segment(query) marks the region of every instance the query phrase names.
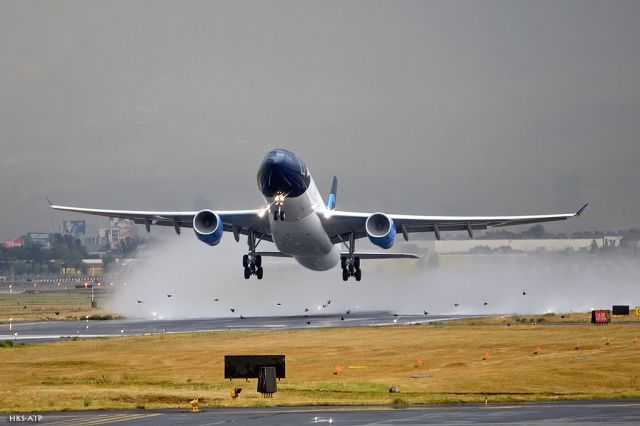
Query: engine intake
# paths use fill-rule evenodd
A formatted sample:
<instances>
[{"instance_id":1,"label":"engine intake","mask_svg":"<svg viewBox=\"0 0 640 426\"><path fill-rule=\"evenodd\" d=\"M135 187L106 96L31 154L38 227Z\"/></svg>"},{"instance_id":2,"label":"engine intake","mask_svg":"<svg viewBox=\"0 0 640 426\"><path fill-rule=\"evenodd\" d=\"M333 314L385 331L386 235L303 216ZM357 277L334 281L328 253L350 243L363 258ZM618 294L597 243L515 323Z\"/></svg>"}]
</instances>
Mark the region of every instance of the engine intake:
<instances>
[{"instance_id":1,"label":"engine intake","mask_svg":"<svg viewBox=\"0 0 640 426\"><path fill-rule=\"evenodd\" d=\"M382 213L375 213L368 217L365 224L365 228L369 238L372 243L382 248L387 249L391 248L393 246L396 233L395 225L390 217Z\"/></svg>"},{"instance_id":2,"label":"engine intake","mask_svg":"<svg viewBox=\"0 0 640 426\"><path fill-rule=\"evenodd\" d=\"M213 246L217 245L221 240L223 233L223 224L221 218L213 211L205 209L196 214L193 219L193 229L198 239L207 244Z\"/></svg>"}]
</instances>

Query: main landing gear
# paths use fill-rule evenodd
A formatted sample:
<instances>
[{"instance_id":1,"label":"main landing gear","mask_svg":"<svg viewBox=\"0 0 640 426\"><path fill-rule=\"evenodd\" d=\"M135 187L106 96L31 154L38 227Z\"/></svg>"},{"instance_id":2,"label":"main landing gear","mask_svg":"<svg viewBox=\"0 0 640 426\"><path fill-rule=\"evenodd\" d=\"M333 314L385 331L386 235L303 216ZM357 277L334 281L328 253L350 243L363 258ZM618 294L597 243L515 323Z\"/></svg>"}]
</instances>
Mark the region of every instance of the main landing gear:
<instances>
[{"instance_id":1,"label":"main landing gear","mask_svg":"<svg viewBox=\"0 0 640 426\"><path fill-rule=\"evenodd\" d=\"M355 277L356 281L360 281L361 279L360 258L356 256L355 257L341 256L341 260L342 274L343 281L347 281L350 276Z\"/></svg>"},{"instance_id":2,"label":"main landing gear","mask_svg":"<svg viewBox=\"0 0 640 426\"><path fill-rule=\"evenodd\" d=\"M355 238L353 233L349 233L349 241L348 245L345 241L345 244L349 250L348 254L341 256L341 261L342 275L343 281L347 281L351 277L355 277L356 281L360 281L362 275L360 267L360 259L358 256L354 256L355 244Z\"/></svg>"},{"instance_id":3,"label":"main landing gear","mask_svg":"<svg viewBox=\"0 0 640 426\"><path fill-rule=\"evenodd\" d=\"M254 274L260 281L263 277L263 269L261 265L262 261L261 256L256 254L255 250L258 244L262 241L262 237L259 238L257 242L254 232L250 231L248 237L249 253L244 255L243 256L242 262L244 269L244 278L249 279Z\"/></svg>"}]
</instances>

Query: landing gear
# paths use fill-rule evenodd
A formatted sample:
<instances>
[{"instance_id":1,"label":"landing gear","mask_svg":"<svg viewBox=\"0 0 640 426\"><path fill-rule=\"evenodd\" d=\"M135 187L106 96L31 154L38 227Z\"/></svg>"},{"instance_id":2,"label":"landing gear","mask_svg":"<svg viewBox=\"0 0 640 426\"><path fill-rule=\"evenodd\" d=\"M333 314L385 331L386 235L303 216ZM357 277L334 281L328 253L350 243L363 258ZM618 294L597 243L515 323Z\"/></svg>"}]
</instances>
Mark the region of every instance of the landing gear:
<instances>
[{"instance_id":1,"label":"landing gear","mask_svg":"<svg viewBox=\"0 0 640 426\"><path fill-rule=\"evenodd\" d=\"M259 238L257 242L254 232L250 231L248 237L249 252L250 253L243 255L242 263L244 268L244 278L249 279L254 274L260 281L263 277L262 260L261 255L256 254L255 250L258 244L262 241L262 237Z\"/></svg>"},{"instance_id":2,"label":"landing gear","mask_svg":"<svg viewBox=\"0 0 640 426\"><path fill-rule=\"evenodd\" d=\"M354 256L355 244L355 238L353 233L349 233L349 242L348 244L345 242L349 250L348 254L341 256L340 265L341 263L342 275L343 281L347 281L349 277L354 276L357 282L361 280L362 274L360 267L360 259L358 256Z\"/></svg>"},{"instance_id":3,"label":"landing gear","mask_svg":"<svg viewBox=\"0 0 640 426\"><path fill-rule=\"evenodd\" d=\"M283 209L279 207L278 209L274 210L273 215L273 220L276 221L281 220L279 221L284 221L285 219L285 213Z\"/></svg>"},{"instance_id":4,"label":"landing gear","mask_svg":"<svg viewBox=\"0 0 640 426\"><path fill-rule=\"evenodd\" d=\"M273 214L273 220L276 221L280 220L281 221L285 221L285 213L283 208L286 198L286 194L282 193L277 193L274 198L273 206L275 207Z\"/></svg>"},{"instance_id":5,"label":"landing gear","mask_svg":"<svg viewBox=\"0 0 640 426\"><path fill-rule=\"evenodd\" d=\"M284 222L285 217L283 208L281 207L279 207L273 211L273 220L277 222L279 220L282 222Z\"/></svg>"},{"instance_id":6,"label":"landing gear","mask_svg":"<svg viewBox=\"0 0 640 426\"><path fill-rule=\"evenodd\" d=\"M354 257L342 256L341 259L342 275L343 281L347 281L349 277L355 277L356 281L360 281L362 274L360 267L360 258L356 256Z\"/></svg>"}]
</instances>

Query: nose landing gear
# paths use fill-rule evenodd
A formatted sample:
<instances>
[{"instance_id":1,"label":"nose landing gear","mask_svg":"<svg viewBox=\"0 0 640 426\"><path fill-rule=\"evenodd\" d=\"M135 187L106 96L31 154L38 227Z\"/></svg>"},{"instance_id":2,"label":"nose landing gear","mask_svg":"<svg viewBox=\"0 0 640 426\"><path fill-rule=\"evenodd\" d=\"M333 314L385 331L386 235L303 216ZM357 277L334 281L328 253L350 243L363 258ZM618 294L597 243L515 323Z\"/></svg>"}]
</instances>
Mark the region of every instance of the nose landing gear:
<instances>
[{"instance_id":1,"label":"nose landing gear","mask_svg":"<svg viewBox=\"0 0 640 426\"><path fill-rule=\"evenodd\" d=\"M273 220L276 221L281 220L279 221L284 221L285 219L285 214L284 210L280 207L277 208L279 209L274 210L273 215Z\"/></svg>"},{"instance_id":2,"label":"nose landing gear","mask_svg":"<svg viewBox=\"0 0 640 426\"><path fill-rule=\"evenodd\" d=\"M274 198L273 205L276 207L273 212L273 220L276 221L280 220L281 221L285 221L285 213L283 208L286 197L286 194L281 193L277 193Z\"/></svg>"}]
</instances>

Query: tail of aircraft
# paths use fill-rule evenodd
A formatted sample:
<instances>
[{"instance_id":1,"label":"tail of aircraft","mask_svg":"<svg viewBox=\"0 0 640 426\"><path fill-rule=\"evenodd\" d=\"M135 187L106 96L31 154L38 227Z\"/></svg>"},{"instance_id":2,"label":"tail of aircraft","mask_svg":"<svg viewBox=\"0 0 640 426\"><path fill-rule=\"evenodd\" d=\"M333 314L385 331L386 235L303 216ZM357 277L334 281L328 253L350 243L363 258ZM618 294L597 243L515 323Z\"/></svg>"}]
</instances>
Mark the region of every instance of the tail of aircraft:
<instances>
[{"instance_id":1,"label":"tail of aircraft","mask_svg":"<svg viewBox=\"0 0 640 426\"><path fill-rule=\"evenodd\" d=\"M329 210L334 210L336 205L337 187L337 177L335 176L334 175L329 196L327 206Z\"/></svg>"}]
</instances>

